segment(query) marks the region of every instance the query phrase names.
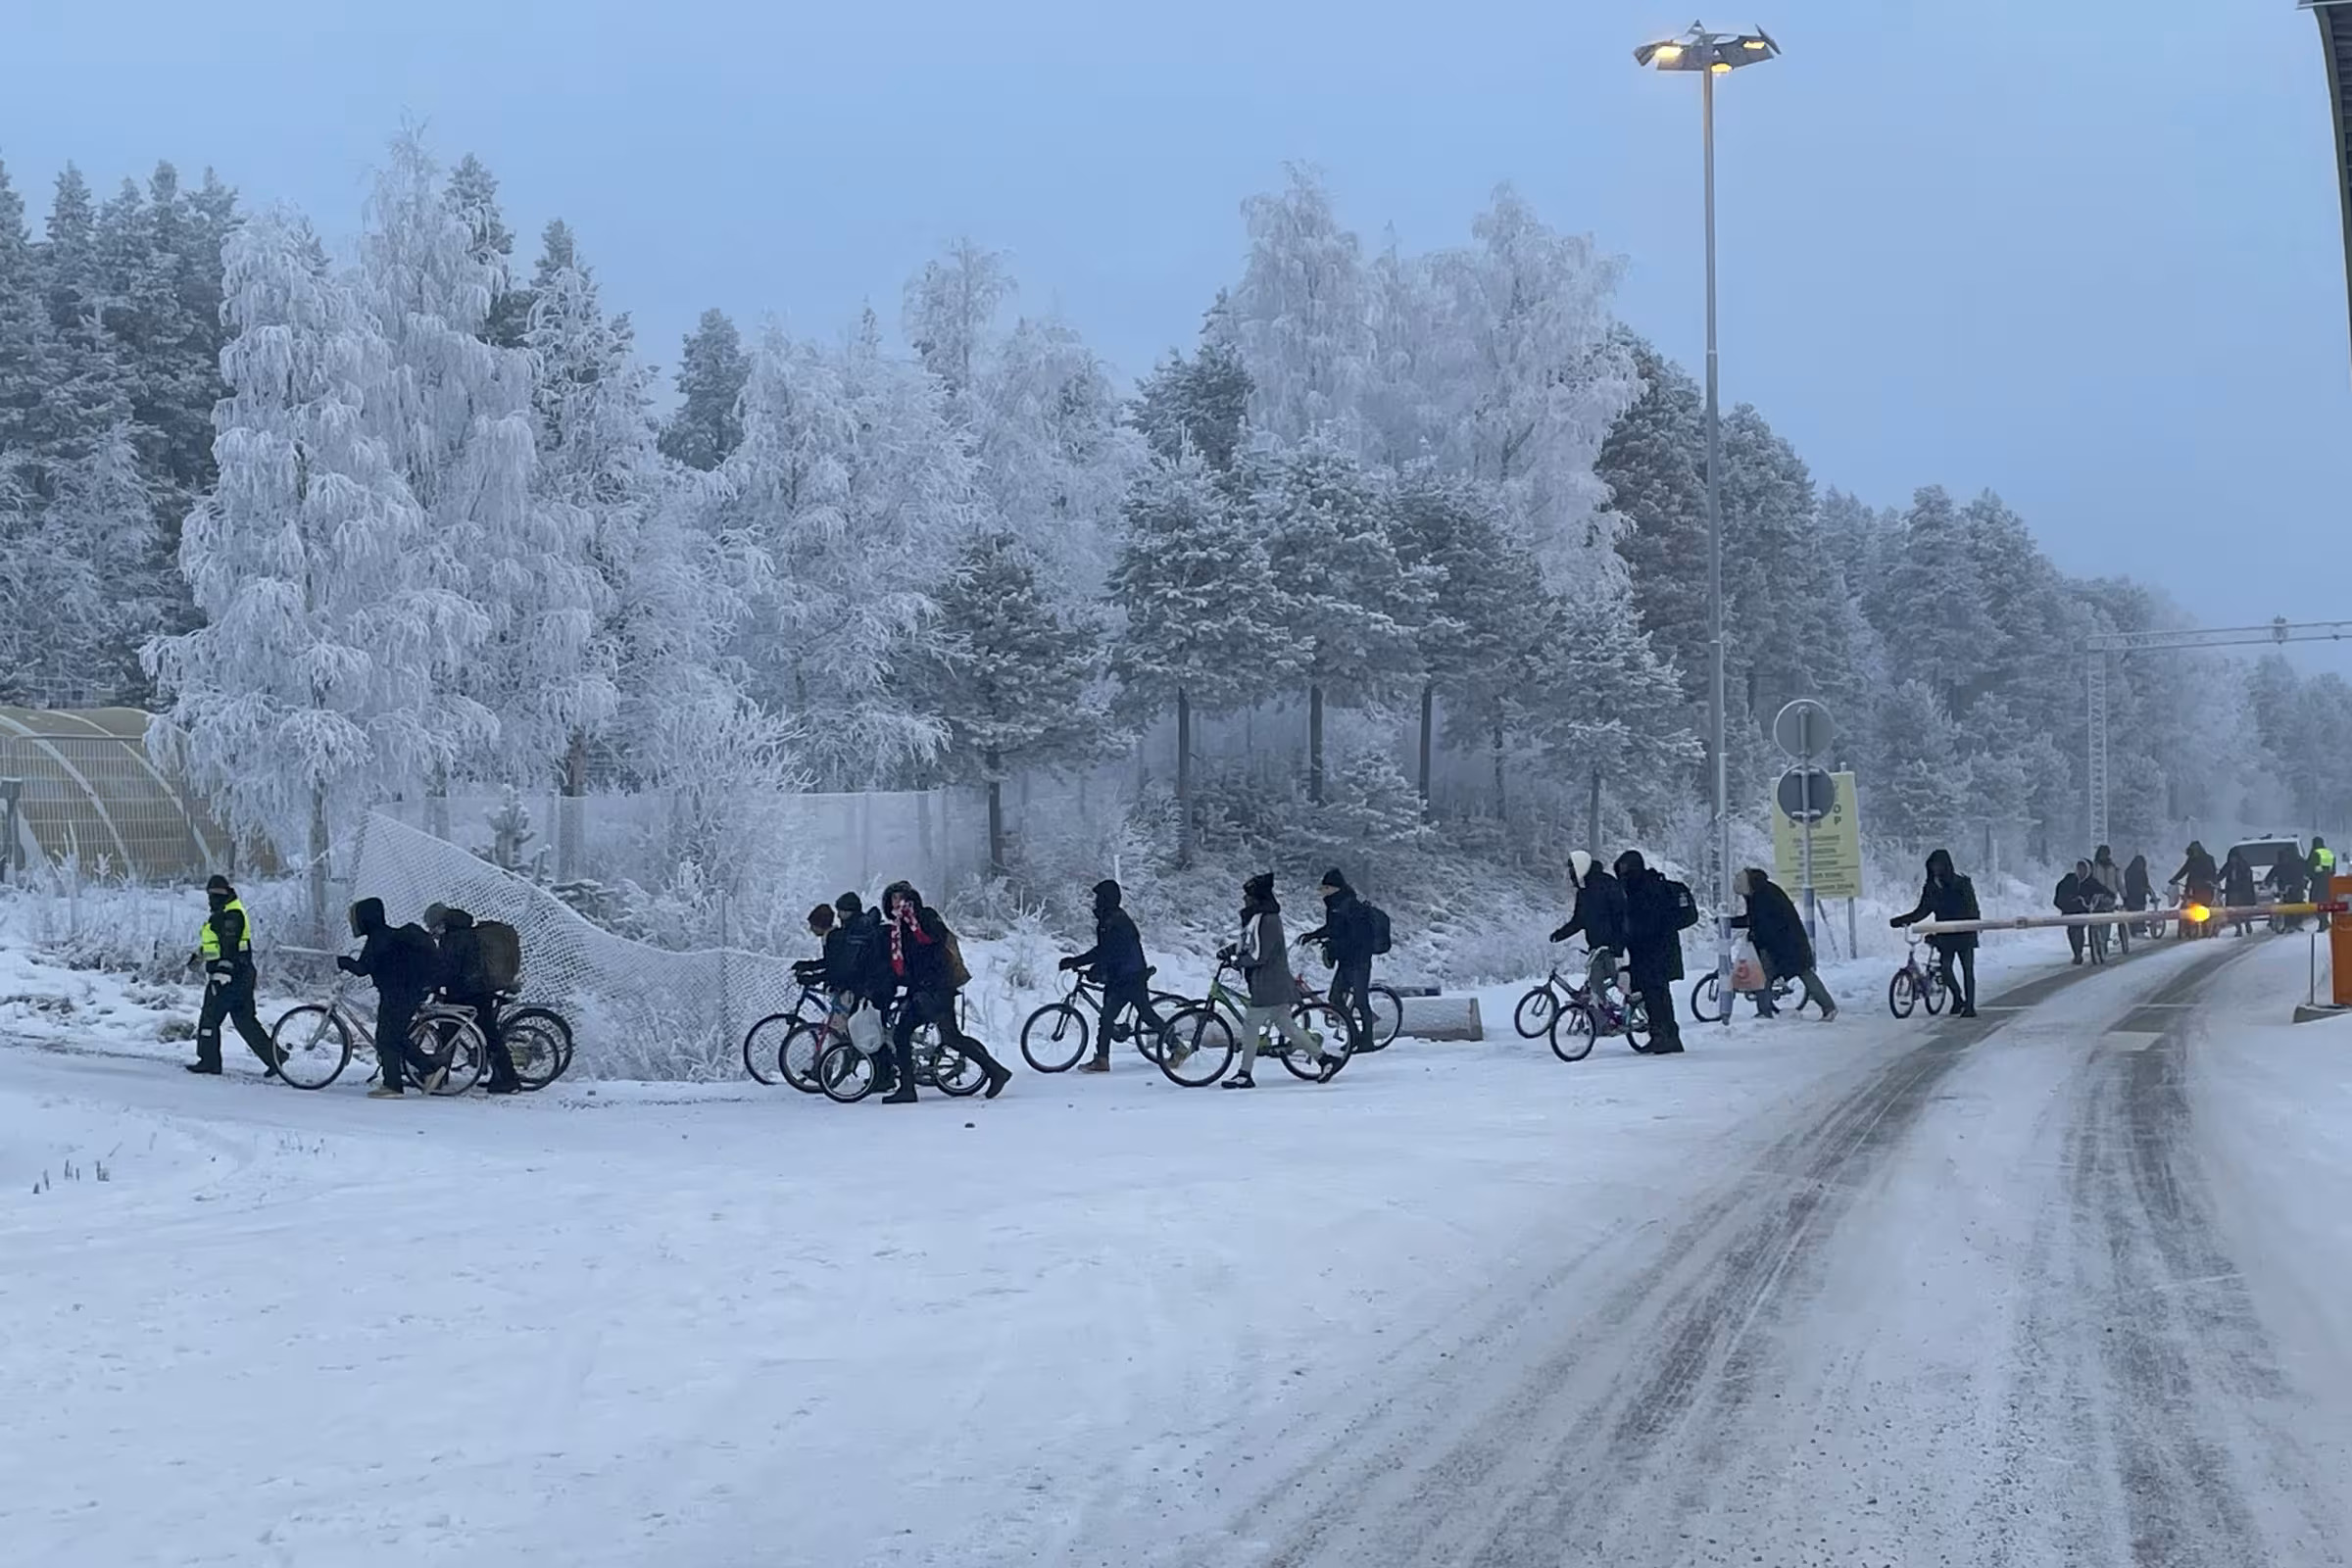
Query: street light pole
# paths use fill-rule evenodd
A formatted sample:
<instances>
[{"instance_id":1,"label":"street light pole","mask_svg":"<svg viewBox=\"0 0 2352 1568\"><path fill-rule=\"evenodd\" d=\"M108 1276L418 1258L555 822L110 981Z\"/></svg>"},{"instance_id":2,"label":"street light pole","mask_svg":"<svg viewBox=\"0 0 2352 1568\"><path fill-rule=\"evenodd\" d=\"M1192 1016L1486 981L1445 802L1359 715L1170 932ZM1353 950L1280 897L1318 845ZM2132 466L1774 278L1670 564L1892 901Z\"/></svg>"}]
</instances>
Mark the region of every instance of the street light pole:
<instances>
[{"instance_id":1,"label":"street light pole","mask_svg":"<svg viewBox=\"0 0 2352 1568\"><path fill-rule=\"evenodd\" d=\"M1720 1013L1727 1028L1731 1017L1731 822L1728 798L1726 612L1723 572L1716 254L1714 99L1715 69L1701 71L1706 300L1705 374L1710 609L1710 725L1713 761L1713 795L1718 994L1727 1000Z\"/></svg>"},{"instance_id":2,"label":"street light pole","mask_svg":"<svg viewBox=\"0 0 2352 1568\"><path fill-rule=\"evenodd\" d=\"M1712 800L1719 991L1726 1000L1721 1021L1730 1023L1731 915L1733 879L1729 792L1727 694L1727 618L1723 573L1715 188L1715 76L1779 56L1779 44L1760 28L1748 33L1712 32L1695 22L1686 33L1636 48L1636 63L1645 69L1698 73L1702 79L1702 114L1706 312L1705 369L1710 631L1709 729L1713 759Z\"/></svg>"}]
</instances>

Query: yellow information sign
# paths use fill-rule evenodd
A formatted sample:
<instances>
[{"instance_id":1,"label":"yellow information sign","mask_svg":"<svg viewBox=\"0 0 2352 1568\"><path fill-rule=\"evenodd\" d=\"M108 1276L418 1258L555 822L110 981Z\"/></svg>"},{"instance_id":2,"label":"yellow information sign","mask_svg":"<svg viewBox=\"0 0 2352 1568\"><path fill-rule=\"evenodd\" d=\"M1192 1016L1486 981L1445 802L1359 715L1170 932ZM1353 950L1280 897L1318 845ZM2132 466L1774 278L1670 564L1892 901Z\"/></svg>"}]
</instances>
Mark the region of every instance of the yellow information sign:
<instances>
[{"instance_id":1,"label":"yellow information sign","mask_svg":"<svg viewBox=\"0 0 2352 1568\"><path fill-rule=\"evenodd\" d=\"M1811 881L1817 898L1860 898L1862 876L1858 806L1854 773L1838 772L1831 775L1836 790L1835 804L1829 814L1812 827ZM1771 806L1777 881L1793 896L1801 886L1804 829L1784 811L1776 799Z\"/></svg>"}]
</instances>

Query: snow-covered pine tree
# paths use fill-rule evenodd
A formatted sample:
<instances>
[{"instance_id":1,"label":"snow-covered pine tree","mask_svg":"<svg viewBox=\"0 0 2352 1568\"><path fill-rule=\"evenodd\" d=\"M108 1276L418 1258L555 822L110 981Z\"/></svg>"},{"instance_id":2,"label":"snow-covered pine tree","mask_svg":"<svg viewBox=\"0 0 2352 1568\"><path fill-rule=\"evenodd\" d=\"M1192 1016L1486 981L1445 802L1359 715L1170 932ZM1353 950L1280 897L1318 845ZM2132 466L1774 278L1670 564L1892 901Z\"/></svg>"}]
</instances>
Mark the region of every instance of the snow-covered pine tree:
<instances>
[{"instance_id":1,"label":"snow-covered pine tree","mask_svg":"<svg viewBox=\"0 0 2352 1568\"><path fill-rule=\"evenodd\" d=\"M478 209L459 210L421 141L413 132L397 138L375 185L362 241L361 287L387 346L381 377L367 390L367 419L425 514L451 572L445 583L479 606L485 636L457 665L454 690L497 715L497 744L461 760L461 770L500 782L542 782L554 777L577 728L601 714L608 693L580 663L595 613L597 586L588 559L594 519L575 508L543 506L534 491L537 443L532 412L533 357L489 341L490 312L507 279L478 247Z\"/></svg>"},{"instance_id":2,"label":"snow-covered pine tree","mask_svg":"<svg viewBox=\"0 0 2352 1568\"><path fill-rule=\"evenodd\" d=\"M1001 524L1021 539L1056 599L1098 599L1110 565L1120 506L1145 458L1144 442L1123 420L1109 370L1066 322L1023 318L986 362L972 444L980 494Z\"/></svg>"},{"instance_id":3,"label":"snow-covered pine tree","mask_svg":"<svg viewBox=\"0 0 2352 1568\"><path fill-rule=\"evenodd\" d=\"M673 461L700 471L714 470L735 452L745 433L738 406L751 372L751 360L744 350L738 328L725 313L714 308L704 311L696 329L685 337L674 381L682 401L661 432L659 450Z\"/></svg>"},{"instance_id":4,"label":"snow-covered pine tree","mask_svg":"<svg viewBox=\"0 0 2352 1568\"><path fill-rule=\"evenodd\" d=\"M1222 291L1205 316L1200 342L1192 359L1171 351L1140 385L1129 416L1153 454L1165 463L1176 463L1189 447L1213 472L1231 472L1241 448L1251 389L1249 375L1234 342L1227 297Z\"/></svg>"},{"instance_id":5,"label":"snow-covered pine tree","mask_svg":"<svg viewBox=\"0 0 2352 1568\"><path fill-rule=\"evenodd\" d=\"M484 338L502 348L522 348L529 322L532 298L529 288L514 287L514 237L498 202L499 180L475 154L467 153L451 172L446 194L450 208L462 218L470 232L472 258L494 280L490 305L481 328Z\"/></svg>"},{"instance_id":6,"label":"snow-covered pine tree","mask_svg":"<svg viewBox=\"0 0 2352 1568\"><path fill-rule=\"evenodd\" d=\"M1243 206L1250 246L1245 271L1229 302L1234 341L1250 384L1250 427L1282 442L1296 443L1328 426L1340 433L1333 438L1350 446L1358 436L1359 404L1373 352L1370 292L1356 235L1341 226L1319 172L1294 163L1282 193L1251 196Z\"/></svg>"},{"instance_id":7,"label":"snow-covered pine tree","mask_svg":"<svg viewBox=\"0 0 2352 1568\"><path fill-rule=\"evenodd\" d=\"M925 651L923 686L949 730L945 757L953 778L986 788L991 870L1006 871L1002 785L1013 773L1035 769L1053 770L1098 760L1115 752L1118 743L1102 704L1103 627L1054 597L1027 546L1009 531L992 528L971 538L940 595L938 630Z\"/></svg>"},{"instance_id":8,"label":"snow-covered pine tree","mask_svg":"<svg viewBox=\"0 0 2352 1568\"><path fill-rule=\"evenodd\" d=\"M1840 716L1857 711L1862 690L1855 671L1850 598L1840 564L1824 539L1811 472L1803 461L1751 405L1741 404L1725 418L1723 432L1726 610L1754 683L1756 715L1767 727L1785 703L1800 695L1824 699Z\"/></svg>"},{"instance_id":9,"label":"snow-covered pine tree","mask_svg":"<svg viewBox=\"0 0 2352 1568\"><path fill-rule=\"evenodd\" d=\"M1965 799L1965 782L1956 728L1934 686L1924 679L1912 678L1882 694L1874 727L1881 747L1865 806L1876 828L1924 853L1936 847L1951 834L1961 814Z\"/></svg>"},{"instance_id":10,"label":"snow-covered pine tree","mask_svg":"<svg viewBox=\"0 0 2352 1568\"><path fill-rule=\"evenodd\" d=\"M452 571L441 540L359 407L368 387L382 384L390 355L370 312L331 273L321 246L299 217L276 210L254 216L231 238L225 260L231 340L222 364L231 391L217 412L220 481L187 520L179 558L205 624L148 647L148 669L172 704L151 736L234 831L309 850L314 910L323 907L330 797L360 802L431 773L491 739L496 721L476 704L447 692L455 667L488 630L481 608L447 586Z\"/></svg>"},{"instance_id":11,"label":"snow-covered pine tree","mask_svg":"<svg viewBox=\"0 0 2352 1568\"><path fill-rule=\"evenodd\" d=\"M1285 628L1284 600L1273 579L1262 540L1246 510L1231 499L1202 459L1186 449L1173 459L1154 458L1130 491L1123 509L1124 534L1109 590L1126 622L1112 661L1129 714L1142 719L1174 707L1176 725L1180 860L1190 861L1193 825L1193 715L1226 711L1272 695L1292 675L1294 652Z\"/></svg>"},{"instance_id":12,"label":"snow-covered pine tree","mask_svg":"<svg viewBox=\"0 0 2352 1568\"><path fill-rule=\"evenodd\" d=\"M1302 651L1301 667L1309 695L1309 799L1321 803L1324 783L1324 706L1328 697L1352 708L1408 690L1421 671L1416 629L1430 612L1435 573L1402 564L1390 537L1390 503L1376 475L1366 470L1338 436L1319 432L1298 444L1259 456L1251 502L1284 609L1278 622Z\"/></svg>"},{"instance_id":13,"label":"snow-covered pine tree","mask_svg":"<svg viewBox=\"0 0 2352 1568\"><path fill-rule=\"evenodd\" d=\"M1636 610L1654 649L1678 670L1687 697L1703 700L1709 680L1708 535L1702 401L1697 386L1686 373L1640 338L1625 339L1644 390L1613 425L1596 458L1596 474L1611 492L1610 508L1623 521L1616 544L1629 568Z\"/></svg>"}]
</instances>

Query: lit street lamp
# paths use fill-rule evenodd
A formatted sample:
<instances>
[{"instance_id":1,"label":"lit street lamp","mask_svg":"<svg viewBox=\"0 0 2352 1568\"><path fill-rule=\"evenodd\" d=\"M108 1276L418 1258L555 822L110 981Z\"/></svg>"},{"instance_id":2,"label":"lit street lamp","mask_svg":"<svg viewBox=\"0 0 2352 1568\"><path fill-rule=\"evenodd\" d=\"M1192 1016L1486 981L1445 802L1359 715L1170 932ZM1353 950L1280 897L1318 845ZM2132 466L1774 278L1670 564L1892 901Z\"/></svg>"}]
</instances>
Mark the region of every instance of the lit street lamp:
<instances>
[{"instance_id":1,"label":"lit street lamp","mask_svg":"<svg viewBox=\"0 0 2352 1568\"><path fill-rule=\"evenodd\" d=\"M1710 727L1714 768L1713 792L1718 923L1718 970L1723 1021L1728 1025L1732 1012L1730 988L1732 878L1726 745L1726 616L1723 582L1717 336L1714 148L1714 88L1716 76L1779 56L1780 46L1759 28L1749 33L1711 32L1695 22L1688 31L1676 37L1647 43L1635 50L1637 64L1646 69L1699 73L1702 77L1702 126L1704 149L1706 320L1705 373L1711 643Z\"/></svg>"}]
</instances>

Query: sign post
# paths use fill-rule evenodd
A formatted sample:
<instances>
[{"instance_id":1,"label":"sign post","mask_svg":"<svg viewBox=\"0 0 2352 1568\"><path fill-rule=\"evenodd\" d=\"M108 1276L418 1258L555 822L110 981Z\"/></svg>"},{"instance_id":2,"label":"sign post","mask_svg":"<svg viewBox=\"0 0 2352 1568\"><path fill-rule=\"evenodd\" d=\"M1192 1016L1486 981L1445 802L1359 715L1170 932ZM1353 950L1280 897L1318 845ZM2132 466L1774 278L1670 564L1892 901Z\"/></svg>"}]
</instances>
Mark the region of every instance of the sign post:
<instances>
[{"instance_id":1,"label":"sign post","mask_svg":"<svg viewBox=\"0 0 2352 1568\"><path fill-rule=\"evenodd\" d=\"M24 782L21 778L0 778L0 883L16 880L22 869L19 808Z\"/></svg>"},{"instance_id":2,"label":"sign post","mask_svg":"<svg viewBox=\"0 0 2352 1568\"><path fill-rule=\"evenodd\" d=\"M1814 824L1829 814L1835 804L1835 793L1827 784L1829 775L1813 765L1815 759L1826 756L1837 729L1826 706L1811 698L1798 698L1785 705L1773 721L1774 740L1797 764L1783 776L1777 795L1783 809L1801 829L1798 874L1808 939L1817 940L1817 905L1813 846Z\"/></svg>"}]
</instances>

